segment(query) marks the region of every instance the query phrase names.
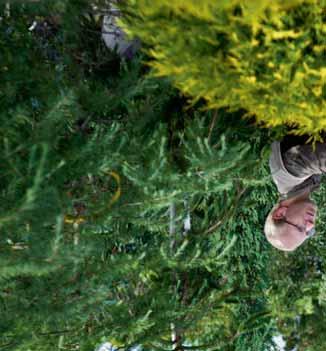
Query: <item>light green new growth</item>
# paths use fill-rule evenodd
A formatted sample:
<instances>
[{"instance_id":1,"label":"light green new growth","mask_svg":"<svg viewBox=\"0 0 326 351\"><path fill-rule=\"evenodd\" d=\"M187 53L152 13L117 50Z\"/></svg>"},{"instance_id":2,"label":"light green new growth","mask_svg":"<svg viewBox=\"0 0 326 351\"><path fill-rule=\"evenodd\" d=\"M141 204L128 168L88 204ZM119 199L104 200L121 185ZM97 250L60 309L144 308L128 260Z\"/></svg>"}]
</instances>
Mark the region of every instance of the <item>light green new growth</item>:
<instances>
[{"instance_id":1,"label":"light green new growth","mask_svg":"<svg viewBox=\"0 0 326 351\"><path fill-rule=\"evenodd\" d=\"M326 72L323 57L325 29L322 24L322 2L317 0L305 1L300 0L290 1L238 1L193 0L181 1L155 0L128 0L126 4L129 16L125 16L121 23L129 35L139 37L144 43L146 52L151 58L149 64L153 69L153 75L170 77L176 86L195 102L202 98L206 100L208 109L227 107L232 111L242 109L247 111L246 117L256 117L257 123L272 127L285 124L295 128L295 134L301 135L307 133L315 140L319 139L318 133L326 128L325 92L324 87Z\"/></svg>"}]
</instances>

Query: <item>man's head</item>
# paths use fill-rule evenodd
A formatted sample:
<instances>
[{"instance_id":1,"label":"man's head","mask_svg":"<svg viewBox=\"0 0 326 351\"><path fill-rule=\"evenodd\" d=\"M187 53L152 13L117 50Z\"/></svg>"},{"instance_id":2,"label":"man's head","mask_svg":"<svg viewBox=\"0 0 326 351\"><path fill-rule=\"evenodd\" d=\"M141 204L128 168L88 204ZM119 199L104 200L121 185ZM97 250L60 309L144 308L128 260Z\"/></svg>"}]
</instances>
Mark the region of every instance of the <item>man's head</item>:
<instances>
[{"instance_id":1,"label":"man's head","mask_svg":"<svg viewBox=\"0 0 326 351\"><path fill-rule=\"evenodd\" d=\"M267 240L276 248L283 251L293 251L305 241L309 236L309 230L314 229L317 211L317 204L307 196L306 197L294 198L295 199L281 201L274 206L268 215L265 224L264 230Z\"/></svg>"}]
</instances>

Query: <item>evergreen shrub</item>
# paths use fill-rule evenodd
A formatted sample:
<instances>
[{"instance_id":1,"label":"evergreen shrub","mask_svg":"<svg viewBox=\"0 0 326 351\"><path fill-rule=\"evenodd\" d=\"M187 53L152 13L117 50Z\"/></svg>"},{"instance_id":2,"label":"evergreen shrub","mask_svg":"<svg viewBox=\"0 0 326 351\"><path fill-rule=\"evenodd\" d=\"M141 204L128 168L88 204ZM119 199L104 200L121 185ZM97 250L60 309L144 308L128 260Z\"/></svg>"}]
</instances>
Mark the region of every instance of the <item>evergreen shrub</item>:
<instances>
[{"instance_id":1,"label":"evergreen shrub","mask_svg":"<svg viewBox=\"0 0 326 351\"><path fill-rule=\"evenodd\" d=\"M274 129L259 129L240 118L242 111L231 113L224 109L202 112L200 102L189 109L184 109L185 99L166 79L148 77L142 62L146 59L141 53L128 63L119 61L100 41L100 21L87 0L59 1L11 5L11 15L0 22L1 83L0 100L1 185L0 206L0 349L15 351L39 351L60 349L88 351L107 341L125 351L139 344L145 350L187 349L192 346L198 350L251 351L272 349L272 337L276 326L302 349L312 335L311 350L323 349L322 333L324 324L324 310L317 316L325 301L323 235L316 237L304 249L302 257L292 256L291 265L285 267L282 257L271 257L272 250L264 238L262 223L277 194L269 173L268 156L270 142L275 138ZM34 18L41 24L45 18L59 28L45 39L44 25L34 32L26 31ZM319 254L320 260L311 259L307 264L304 257ZM295 316L300 313L303 324L295 325ZM321 235L325 223L323 211L320 227ZM50 20L48 13L57 13L58 18ZM324 189L319 203L325 203ZM308 279L298 289L303 276ZM267 272L270 265L275 272Z\"/></svg>"},{"instance_id":2,"label":"evergreen shrub","mask_svg":"<svg viewBox=\"0 0 326 351\"><path fill-rule=\"evenodd\" d=\"M319 132L326 129L325 89L324 84L326 74L323 55L325 30L323 26L323 8L321 0L261 1L245 1L241 0L227 1L203 0L172 1L164 0L126 0L120 4L126 15L119 21L129 35L139 37L144 43L144 49L149 57L149 65L153 68L152 73L156 76L166 76L194 102L202 98L206 100L208 109L224 107L232 111L242 109L247 111L246 116L254 116L258 123L271 127L285 124L292 127L295 134L310 134L314 140L319 140Z\"/></svg>"}]
</instances>

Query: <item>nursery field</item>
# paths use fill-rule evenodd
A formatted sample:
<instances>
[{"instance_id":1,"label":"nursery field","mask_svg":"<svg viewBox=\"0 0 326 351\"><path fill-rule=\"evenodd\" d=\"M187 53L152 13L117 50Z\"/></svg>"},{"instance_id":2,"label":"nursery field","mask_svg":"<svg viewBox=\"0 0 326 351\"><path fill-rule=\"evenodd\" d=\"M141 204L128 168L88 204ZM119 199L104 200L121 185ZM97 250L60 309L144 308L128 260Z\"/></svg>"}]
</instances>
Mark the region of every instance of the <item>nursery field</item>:
<instances>
[{"instance_id":1,"label":"nursery field","mask_svg":"<svg viewBox=\"0 0 326 351\"><path fill-rule=\"evenodd\" d=\"M114 351L187 351L278 351L274 336L282 336L286 343L286 351L324 351L326 347L326 236L326 184L311 195L319 207L315 235L294 252L279 252L267 242L263 231L265 218L279 197L269 169L270 144L291 133L310 135L312 141L320 140L320 133L326 130L323 49L323 1L219 1L206 0L200 1L122 1L121 10L125 15L120 24L129 35L139 38L142 46L127 58L106 46L102 36L103 17L110 16L110 0L75 0L29 1L0 2L0 351L104 350L105 343Z\"/></svg>"}]
</instances>

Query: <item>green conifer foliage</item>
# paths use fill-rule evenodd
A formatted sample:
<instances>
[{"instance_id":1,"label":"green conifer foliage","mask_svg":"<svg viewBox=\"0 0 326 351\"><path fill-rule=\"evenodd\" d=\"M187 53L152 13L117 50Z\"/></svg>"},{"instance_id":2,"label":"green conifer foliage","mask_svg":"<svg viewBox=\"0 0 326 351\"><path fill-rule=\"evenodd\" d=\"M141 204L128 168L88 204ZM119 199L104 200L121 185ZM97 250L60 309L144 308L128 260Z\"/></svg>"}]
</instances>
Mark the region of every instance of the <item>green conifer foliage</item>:
<instances>
[{"instance_id":1,"label":"green conifer foliage","mask_svg":"<svg viewBox=\"0 0 326 351\"><path fill-rule=\"evenodd\" d=\"M88 1L53 1L38 8L35 4L11 6L11 17L0 21L0 51L5 60L1 64L1 76L0 115L1 168L0 219L0 350L12 351L77 350L88 351L107 341L125 351L138 344L145 350L185 350L192 347L204 351L256 351L270 348L277 318L291 318L299 311L306 319L299 332L307 325L314 331L303 335L302 341L322 330L324 314L313 320L311 312L311 300L316 312L324 303L325 286L322 280L318 283L315 274L301 290L295 288L301 276L303 262L293 257L293 266L298 267L289 284L288 269L268 274L272 252L262 233L264 217L277 197L268 169L269 146L275 135L274 130L258 129L241 117L240 111L230 113L224 109L202 112L199 104L184 110L185 98L165 79L148 77L142 63L146 57L141 53L130 62L121 61L99 41L100 23ZM26 31L34 15L39 22L52 11L59 15L59 31L41 45L38 36ZM285 308L289 304L288 291L296 297L295 309ZM57 49L57 55L49 55L49 49ZM281 267L282 258L275 258Z\"/></svg>"},{"instance_id":2,"label":"green conifer foliage","mask_svg":"<svg viewBox=\"0 0 326 351\"><path fill-rule=\"evenodd\" d=\"M319 132L326 129L324 84L325 78L325 69L323 61L323 36L325 35L322 24L322 1L317 0L309 1L296 0L292 1L219 1L209 0L165 1L130 0L121 3L126 15L121 21L125 29L130 35L139 37L144 43L145 49L149 56L149 64L153 69L152 73L157 76L168 76L176 86L194 101L204 97L209 108L227 107L231 110L245 109L248 116L255 116L258 123L271 127L286 124L293 127L296 134L310 134L317 138Z\"/></svg>"}]
</instances>

